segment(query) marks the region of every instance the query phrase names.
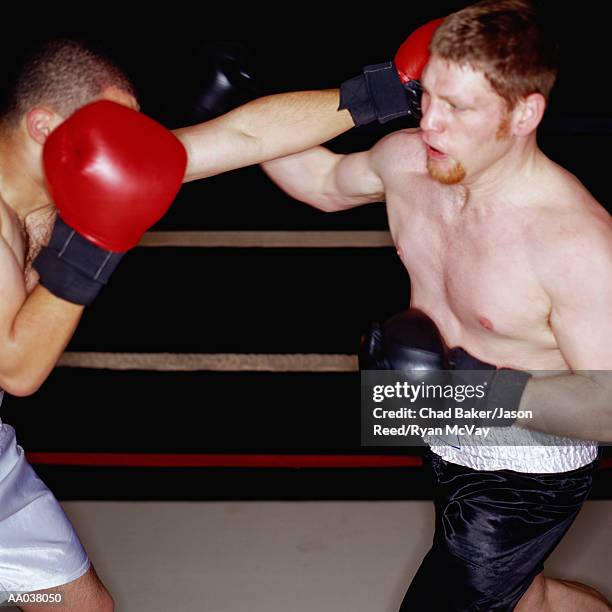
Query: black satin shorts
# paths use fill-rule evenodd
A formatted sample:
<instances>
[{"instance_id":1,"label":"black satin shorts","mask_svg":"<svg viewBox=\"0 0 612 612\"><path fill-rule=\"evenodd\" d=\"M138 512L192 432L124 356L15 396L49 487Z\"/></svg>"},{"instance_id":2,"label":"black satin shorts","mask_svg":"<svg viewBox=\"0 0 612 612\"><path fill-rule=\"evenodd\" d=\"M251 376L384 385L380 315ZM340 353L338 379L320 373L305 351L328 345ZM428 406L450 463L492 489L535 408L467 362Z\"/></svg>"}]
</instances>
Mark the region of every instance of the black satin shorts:
<instances>
[{"instance_id":1,"label":"black satin shorts","mask_svg":"<svg viewBox=\"0 0 612 612\"><path fill-rule=\"evenodd\" d=\"M423 561L406 594L400 612L511 612L533 580L543 569L543 564L571 525L590 491L596 462L573 471L549 474L522 473L509 470L481 471L450 463L430 451L429 459L437 485L435 499L436 524L433 544Z\"/></svg>"}]
</instances>

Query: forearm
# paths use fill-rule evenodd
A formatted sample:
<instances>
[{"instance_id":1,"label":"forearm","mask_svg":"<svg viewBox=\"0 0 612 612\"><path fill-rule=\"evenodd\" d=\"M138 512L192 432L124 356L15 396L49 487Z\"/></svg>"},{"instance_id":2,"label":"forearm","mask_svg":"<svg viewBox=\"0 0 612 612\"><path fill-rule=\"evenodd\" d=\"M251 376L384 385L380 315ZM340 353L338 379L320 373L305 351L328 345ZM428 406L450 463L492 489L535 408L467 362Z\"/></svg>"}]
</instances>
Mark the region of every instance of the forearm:
<instances>
[{"instance_id":1,"label":"forearm","mask_svg":"<svg viewBox=\"0 0 612 612\"><path fill-rule=\"evenodd\" d=\"M518 410L532 413L532 418L520 418L516 424L522 427L552 434L582 439L606 442L612 441L612 374L608 371L586 371L561 373L544 377L532 377L526 387Z\"/></svg>"},{"instance_id":2,"label":"forearm","mask_svg":"<svg viewBox=\"0 0 612 612\"><path fill-rule=\"evenodd\" d=\"M223 172L299 152L331 139L353 127L354 123L348 110L338 111L339 97L338 89L317 91L295 92L264 97L257 99L213 120L197 125L176 130L175 134L182 142L188 153L188 164L185 182L214 175Z\"/></svg>"},{"instance_id":3,"label":"forearm","mask_svg":"<svg viewBox=\"0 0 612 612\"><path fill-rule=\"evenodd\" d=\"M0 387L15 395L27 395L33 393L42 384L56 364L70 339L82 315L84 307L58 298L39 285L28 297L16 314L9 328L5 331L0 352Z\"/></svg>"}]
</instances>

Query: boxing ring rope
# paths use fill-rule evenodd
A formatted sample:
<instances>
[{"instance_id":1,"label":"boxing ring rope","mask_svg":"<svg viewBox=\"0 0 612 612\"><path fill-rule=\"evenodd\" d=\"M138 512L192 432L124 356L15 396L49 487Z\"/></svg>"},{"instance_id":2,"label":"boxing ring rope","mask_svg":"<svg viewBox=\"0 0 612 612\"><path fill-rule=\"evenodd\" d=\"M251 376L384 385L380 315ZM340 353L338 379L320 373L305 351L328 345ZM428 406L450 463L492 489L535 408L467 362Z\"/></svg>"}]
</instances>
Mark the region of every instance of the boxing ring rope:
<instances>
[{"instance_id":1,"label":"boxing ring rope","mask_svg":"<svg viewBox=\"0 0 612 612\"><path fill-rule=\"evenodd\" d=\"M114 353L92 352L65 352L59 361L58 366L65 367L122 370L182 371L265 372L359 372L357 355L329 354L258 354L220 353L216 354L200 353Z\"/></svg>"},{"instance_id":2,"label":"boxing ring rope","mask_svg":"<svg viewBox=\"0 0 612 612\"><path fill-rule=\"evenodd\" d=\"M198 232L182 231L169 231L167 232L149 232L144 235L138 246L143 247L195 247L218 248L370 248L395 247L388 231L202 231Z\"/></svg>"},{"instance_id":3,"label":"boxing ring rope","mask_svg":"<svg viewBox=\"0 0 612 612\"><path fill-rule=\"evenodd\" d=\"M109 467L182 467L249 468L365 468L422 467L422 457L408 455L404 456L370 455L313 455L297 454L293 455L281 454L225 454L213 453L209 454L167 453L121 453L48 452L27 452L27 458L32 463L50 465L63 465Z\"/></svg>"},{"instance_id":4,"label":"boxing ring rope","mask_svg":"<svg viewBox=\"0 0 612 612\"><path fill-rule=\"evenodd\" d=\"M66 351L59 360L58 367L122 370L170 371L279 372L359 372L357 355L345 354L271 354L227 353L130 353L74 352ZM217 454L123 453L27 452L30 463L50 465L142 467L322 468L375 468L422 467L422 457L410 455L323 455ZM388 231L174 231L145 233L139 247L250 248L393 248L394 244ZM612 468L612 457L602 460L601 468Z\"/></svg>"},{"instance_id":5,"label":"boxing ring rope","mask_svg":"<svg viewBox=\"0 0 612 612\"><path fill-rule=\"evenodd\" d=\"M356 355L340 354L269 354L145 353L65 352L58 362L58 367L67 367L122 370L187 371L250 371L281 372L359 372ZM138 246L143 247L232 248L387 248L395 246L388 231L367 231L187 231L149 232L144 235Z\"/></svg>"},{"instance_id":6,"label":"boxing ring rope","mask_svg":"<svg viewBox=\"0 0 612 612\"><path fill-rule=\"evenodd\" d=\"M66 351L59 360L58 367L122 370L171 371L219 371L288 372L359 372L357 355L339 354L272 354L138 353L72 352ZM29 452L27 457L31 463L49 465L140 467L231 467L254 468L358 468L421 467L422 459L418 456L356 455L217 454L121 453L34 452ZM147 232L140 241L139 247L252 248L368 248L394 247L388 231L185 231L171 232Z\"/></svg>"}]
</instances>

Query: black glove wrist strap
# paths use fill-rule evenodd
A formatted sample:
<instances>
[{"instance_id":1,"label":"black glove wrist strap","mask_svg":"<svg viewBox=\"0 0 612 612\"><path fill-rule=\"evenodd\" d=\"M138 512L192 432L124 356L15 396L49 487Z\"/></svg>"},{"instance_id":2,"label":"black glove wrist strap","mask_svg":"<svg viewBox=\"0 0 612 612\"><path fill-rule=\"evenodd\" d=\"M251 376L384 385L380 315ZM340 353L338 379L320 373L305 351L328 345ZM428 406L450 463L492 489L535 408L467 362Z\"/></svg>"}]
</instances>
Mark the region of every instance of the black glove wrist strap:
<instances>
[{"instance_id":1,"label":"black glove wrist strap","mask_svg":"<svg viewBox=\"0 0 612 612\"><path fill-rule=\"evenodd\" d=\"M42 248L32 265L39 275L41 284L56 296L76 304L87 305L91 304L101 289L105 285L124 254L108 251L95 245L70 227L58 216L48 245Z\"/></svg>"},{"instance_id":2,"label":"black glove wrist strap","mask_svg":"<svg viewBox=\"0 0 612 612\"><path fill-rule=\"evenodd\" d=\"M409 98L392 61L381 64L373 65L364 67L363 74L344 82L340 88L340 101L339 110L348 109L356 125L363 125L377 120L382 123L413 113Z\"/></svg>"}]
</instances>

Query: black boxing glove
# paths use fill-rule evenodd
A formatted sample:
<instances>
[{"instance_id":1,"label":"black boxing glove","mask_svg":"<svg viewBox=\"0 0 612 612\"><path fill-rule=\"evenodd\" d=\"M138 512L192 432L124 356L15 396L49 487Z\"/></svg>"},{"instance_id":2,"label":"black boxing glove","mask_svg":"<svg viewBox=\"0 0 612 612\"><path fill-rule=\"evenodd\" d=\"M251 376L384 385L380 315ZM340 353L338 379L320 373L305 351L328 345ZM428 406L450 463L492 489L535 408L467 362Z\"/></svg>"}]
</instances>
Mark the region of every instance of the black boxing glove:
<instances>
[{"instance_id":1,"label":"black boxing glove","mask_svg":"<svg viewBox=\"0 0 612 612\"><path fill-rule=\"evenodd\" d=\"M362 404L362 439L368 444L376 444L382 439L391 444L420 444L423 433L416 428L442 426L446 425L438 411L444 407L444 390L448 383L446 348L443 340L434 322L420 310L410 309L392 316L383 324L374 324L362 340L359 355L360 369L364 371L361 382ZM371 434L378 427L406 427L409 432L409 437L381 438ZM397 388L398 395L378 395L384 389ZM392 370L388 373L372 374L370 370ZM377 412L380 407L389 412L386 417ZM397 416L390 417L391 412Z\"/></svg>"},{"instance_id":2,"label":"black boxing glove","mask_svg":"<svg viewBox=\"0 0 612 612\"><path fill-rule=\"evenodd\" d=\"M248 48L240 43L228 42L215 42L207 45L201 49L194 60L200 70L199 75L192 83L188 97L190 101L185 121L189 123L200 123L214 118L227 112L260 96L260 90L254 75L254 63L252 55Z\"/></svg>"},{"instance_id":3,"label":"black boxing glove","mask_svg":"<svg viewBox=\"0 0 612 612\"><path fill-rule=\"evenodd\" d=\"M410 309L396 314L389 318L382 326L378 323L374 323L371 329L363 337L359 354L359 366L361 370L398 370L408 372L415 370L430 370L435 371L446 370L448 366L444 342L434 322L419 309Z\"/></svg>"},{"instance_id":4,"label":"black boxing glove","mask_svg":"<svg viewBox=\"0 0 612 612\"><path fill-rule=\"evenodd\" d=\"M348 109L356 126L363 125L377 120L383 123L409 114L419 121L421 117L421 98L422 90L419 79L423 70L429 59L429 44L434 33L444 19L436 19L420 27L411 34L398 49L393 62L367 66L363 70L363 74L344 82L340 88L340 101L339 110Z\"/></svg>"}]
</instances>

